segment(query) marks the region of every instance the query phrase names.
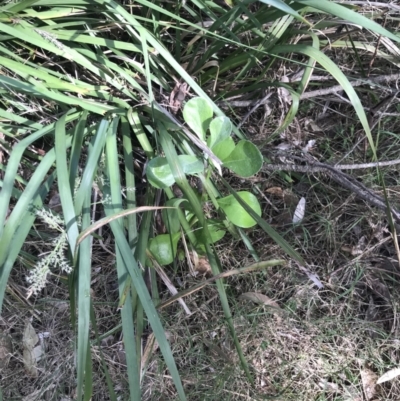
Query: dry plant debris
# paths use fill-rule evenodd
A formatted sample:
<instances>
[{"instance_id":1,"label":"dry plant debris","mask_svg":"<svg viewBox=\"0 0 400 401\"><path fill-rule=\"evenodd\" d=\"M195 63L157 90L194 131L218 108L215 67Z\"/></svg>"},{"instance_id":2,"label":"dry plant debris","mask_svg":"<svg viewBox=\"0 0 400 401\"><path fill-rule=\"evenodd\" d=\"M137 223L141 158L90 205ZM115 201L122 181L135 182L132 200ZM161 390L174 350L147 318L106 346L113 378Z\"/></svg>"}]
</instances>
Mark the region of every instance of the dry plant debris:
<instances>
[{"instance_id":1,"label":"dry plant debris","mask_svg":"<svg viewBox=\"0 0 400 401\"><path fill-rule=\"evenodd\" d=\"M39 342L39 338L30 322L27 322L23 335L22 343L23 345L23 361L28 375L34 377L38 376L37 364L43 356L44 350L41 344L37 345Z\"/></svg>"}]
</instances>

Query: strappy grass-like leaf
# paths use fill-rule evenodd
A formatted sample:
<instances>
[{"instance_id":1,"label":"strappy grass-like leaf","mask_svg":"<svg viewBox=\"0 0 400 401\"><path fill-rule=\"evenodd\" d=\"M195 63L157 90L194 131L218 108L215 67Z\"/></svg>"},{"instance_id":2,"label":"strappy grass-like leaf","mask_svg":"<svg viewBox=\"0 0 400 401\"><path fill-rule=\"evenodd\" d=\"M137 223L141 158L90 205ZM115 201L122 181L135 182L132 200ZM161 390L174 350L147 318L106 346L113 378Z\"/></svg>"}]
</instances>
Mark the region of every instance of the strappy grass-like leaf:
<instances>
[{"instance_id":1,"label":"strappy grass-like leaf","mask_svg":"<svg viewBox=\"0 0 400 401\"><path fill-rule=\"evenodd\" d=\"M211 237L208 232L208 228L204 214L200 203L186 179L185 175L176 153L173 143L164 127L159 124L160 136L160 143L165 153L176 182L183 192L193 208L194 213L199 221L200 228L202 226L201 237L202 242L205 247L207 255L213 274L216 275L220 273L220 264L217 256L210 245L212 241ZM240 345L233 323L232 316L225 290L222 280L217 280L217 286L222 306L227 322L231 334L243 368L249 380L252 380L249 368Z\"/></svg>"},{"instance_id":2,"label":"strappy grass-like leaf","mask_svg":"<svg viewBox=\"0 0 400 401\"><path fill-rule=\"evenodd\" d=\"M140 380L140 376L138 368L139 355L139 351L136 346L131 295L129 291L126 295L126 301L121 311L122 325L126 350L127 368L129 383L130 394L133 399L141 399ZM118 164L118 153L116 145L116 126L108 132L106 144L107 166L106 175L109 181L109 185L103 187L105 196L108 196L109 201L104 205L106 217L109 217L112 212L122 211L122 201L119 170L114 167ZM124 289L124 283L126 275L128 272L126 259L124 259L124 253L129 246L125 238L122 227L122 221L114 220L110 222L112 229L118 230L119 240L116 236L116 264L119 283L119 292L121 297ZM135 262L131 250L129 250L130 257Z\"/></svg>"},{"instance_id":3,"label":"strappy grass-like leaf","mask_svg":"<svg viewBox=\"0 0 400 401\"><path fill-rule=\"evenodd\" d=\"M364 129L375 158L377 160L376 148L373 140L365 111L357 94L347 78L337 66L334 62L321 52L310 46L298 45L283 45L275 47L275 48L271 50L277 54L293 52L299 52L311 57L324 67L336 79L346 92L355 110Z\"/></svg>"},{"instance_id":4,"label":"strappy grass-like leaf","mask_svg":"<svg viewBox=\"0 0 400 401\"><path fill-rule=\"evenodd\" d=\"M348 8L334 2L329 1L325 0L297 0L297 3L299 3L338 17L352 22L361 26L366 29L373 31L379 34L387 37L397 42L400 42L400 38L381 26L381 25L370 19Z\"/></svg>"}]
</instances>

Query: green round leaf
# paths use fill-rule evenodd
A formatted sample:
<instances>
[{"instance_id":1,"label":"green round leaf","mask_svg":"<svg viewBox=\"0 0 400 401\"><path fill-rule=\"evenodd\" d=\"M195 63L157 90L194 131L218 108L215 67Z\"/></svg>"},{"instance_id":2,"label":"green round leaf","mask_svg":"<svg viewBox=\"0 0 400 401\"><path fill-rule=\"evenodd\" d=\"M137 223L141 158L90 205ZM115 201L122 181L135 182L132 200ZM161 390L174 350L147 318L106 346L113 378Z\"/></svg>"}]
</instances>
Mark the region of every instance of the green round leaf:
<instances>
[{"instance_id":1,"label":"green round leaf","mask_svg":"<svg viewBox=\"0 0 400 401\"><path fill-rule=\"evenodd\" d=\"M147 177L149 181L154 187L163 189L169 187L175 183L175 180L170 167L166 158L164 157L155 157L148 163L146 171ZM183 170L187 174L194 174L199 173L204 171L204 165L202 161L195 156L191 155L179 155L178 158Z\"/></svg>"},{"instance_id":2,"label":"green round leaf","mask_svg":"<svg viewBox=\"0 0 400 401\"><path fill-rule=\"evenodd\" d=\"M175 183L175 179L174 178L170 167L165 157L155 157L147 164L146 174L149 181L154 187L163 189L169 187Z\"/></svg>"},{"instance_id":3,"label":"green round leaf","mask_svg":"<svg viewBox=\"0 0 400 401\"><path fill-rule=\"evenodd\" d=\"M249 141L245 140L240 140L233 151L229 155L226 159L222 159L224 163L224 167L226 167L230 169L237 174L242 177L248 177L252 176L258 172L261 168L263 163L263 158L260 151L254 144Z\"/></svg>"},{"instance_id":4,"label":"green round leaf","mask_svg":"<svg viewBox=\"0 0 400 401\"><path fill-rule=\"evenodd\" d=\"M204 164L202 160L193 155L179 155L178 158L181 166L183 170L186 174L193 174L200 173L204 171Z\"/></svg>"},{"instance_id":5,"label":"green round leaf","mask_svg":"<svg viewBox=\"0 0 400 401\"><path fill-rule=\"evenodd\" d=\"M225 213L229 220L235 225L242 228L248 228L252 227L256 225L256 221L252 218L233 196L234 195L230 195L226 197L217 200L219 205ZM244 202L248 204L250 208L254 210L257 215L261 216L261 208L259 203L256 197L252 193L245 191L237 192L237 194Z\"/></svg>"},{"instance_id":6,"label":"green round leaf","mask_svg":"<svg viewBox=\"0 0 400 401\"><path fill-rule=\"evenodd\" d=\"M207 141L207 145L211 148L218 143L231 136L232 128L232 123L227 117L221 116L213 119L210 124L210 135Z\"/></svg>"},{"instance_id":7,"label":"green round leaf","mask_svg":"<svg viewBox=\"0 0 400 401\"><path fill-rule=\"evenodd\" d=\"M235 144L232 138L228 137L214 146L212 148L212 152L222 161L224 161L231 153L235 148Z\"/></svg>"},{"instance_id":8,"label":"green round leaf","mask_svg":"<svg viewBox=\"0 0 400 401\"><path fill-rule=\"evenodd\" d=\"M201 140L205 141L206 133L211 121L213 115L213 111L211 106L206 100L199 97L197 97L189 100L185 105L183 111L183 116L185 121Z\"/></svg>"},{"instance_id":9,"label":"green round leaf","mask_svg":"<svg viewBox=\"0 0 400 401\"><path fill-rule=\"evenodd\" d=\"M156 260L160 265L167 265L172 263L177 251L177 244L181 234L168 235L170 234L163 234L155 237L150 240L149 245L149 249L152 254Z\"/></svg>"},{"instance_id":10,"label":"green round leaf","mask_svg":"<svg viewBox=\"0 0 400 401\"><path fill-rule=\"evenodd\" d=\"M222 239L226 233L226 231L222 228L224 228L223 224L219 221L214 219L209 219L211 220L207 220L207 224L208 230L210 236L208 239L210 244L211 243L215 243ZM203 239L198 230L195 230L195 235L200 243Z\"/></svg>"},{"instance_id":11,"label":"green round leaf","mask_svg":"<svg viewBox=\"0 0 400 401\"><path fill-rule=\"evenodd\" d=\"M226 230L223 229L224 226L218 221L216 220L209 220L208 223L208 230L210 234L212 243L213 243L217 242L225 236Z\"/></svg>"}]
</instances>

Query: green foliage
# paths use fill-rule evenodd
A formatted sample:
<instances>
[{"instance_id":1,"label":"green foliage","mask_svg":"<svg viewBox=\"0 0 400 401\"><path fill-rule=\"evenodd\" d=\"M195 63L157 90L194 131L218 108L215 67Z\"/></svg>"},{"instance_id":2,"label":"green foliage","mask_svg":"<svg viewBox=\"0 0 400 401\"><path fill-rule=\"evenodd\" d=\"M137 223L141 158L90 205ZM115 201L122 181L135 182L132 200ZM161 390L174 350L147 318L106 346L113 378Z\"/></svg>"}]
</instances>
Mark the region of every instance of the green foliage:
<instances>
[{"instance_id":1,"label":"green foliage","mask_svg":"<svg viewBox=\"0 0 400 401\"><path fill-rule=\"evenodd\" d=\"M204 98L197 97L188 101L185 105L183 111L183 115L186 122L189 126L196 134L200 139L204 141L206 136L207 131L213 115L213 110L209 103Z\"/></svg>"},{"instance_id":2,"label":"green foliage","mask_svg":"<svg viewBox=\"0 0 400 401\"><path fill-rule=\"evenodd\" d=\"M162 211L162 216L164 225L167 227L167 231L171 234L177 234L180 230L179 214L177 209L179 206L180 202L175 199L171 199L166 202L166 206L172 208L164 208Z\"/></svg>"},{"instance_id":3,"label":"green foliage","mask_svg":"<svg viewBox=\"0 0 400 401\"><path fill-rule=\"evenodd\" d=\"M233 139L231 138L233 137L228 137L215 144L212 149L213 153L222 161L223 161L228 158L235 148L235 144Z\"/></svg>"},{"instance_id":4,"label":"green foliage","mask_svg":"<svg viewBox=\"0 0 400 401\"><path fill-rule=\"evenodd\" d=\"M242 228L248 228L252 227L258 223L249 215L249 214L238 202L232 194L228 196L220 199L218 199L218 203L232 223ZM261 216L261 209L258 201L256 197L252 194L248 192L242 191L236 194L259 216Z\"/></svg>"},{"instance_id":5,"label":"green foliage","mask_svg":"<svg viewBox=\"0 0 400 401\"><path fill-rule=\"evenodd\" d=\"M227 157L223 159L225 167L229 168L238 175L242 177L250 177L257 173L261 169L263 161L263 157L258 149L254 144L249 141L245 140L241 140Z\"/></svg>"},{"instance_id":6,"label":"green foliage","mask_svg":"<svg viewBox=\"0 0 400 401\"><path fill-rule=\"evenodd\" d=\"M160 265L164 265L171 264L176 256L177 250L177 245L181 234L168 235L170 234L161 234L150 240L149 245L149 249L152 254Z\"/></svg>"},{"instance_id":7,"label":"green foliage","mask_svg":"<svg viewBox=\"0 0 400 401\"><path fill-rule=\"evenodd\" d=\"M207 101L200 98L194 98L187 102L183 110L184 119L197 135L204 141L209 129L211 134L207 137L207 143L211 149L224 163L223 165L242 177L250 177L260 170L263 160L260 152L254 144L246 140L240 140L236 146L231 136L232 125L229 119L225 117L217 117L211 120L213 112ZM155 157L147 165L147 176L151 184L157 188L168 188L177 181L173 172L174 167L169 164L167 157ZM250 228L257 223L236 200L231 194L227 198L217 199L218 205L223 211L231 223L241 228ZM150 241L150 251L160 265L170 264L176 254L177 241L178 237L174 236L168 240L168 235L160 235ZM205 175L204 164L194 156L184 155L178 155L173 161L185 175L194 174ZM197 243L192 245L199 250L204 250L204 240L207 244L213 243L224 237L226 231L217 229L215 224L208 225L207 236L196 235ZM256 197L250 193L242 191L237 194L259 215L261 215L261 209ZM166 209L163 213L165 224L173 214ZM179 228L175 223L170 234L176 233ZM185 216L190 220L193 216L190 214ZM164 130L164 135L169 135Z\"/></svg>"},{"instance_id":8,"label":"green foliage","mask_svg":"<svg viewBox=\"0 0 400 401\"><path fill-rule=\"evenodd\" d=\"M210 236L206 239L211 243L215 243L222 239L225 236L226 232L224 225L222 224L220 220L214 219L207 219L207 228L209 235Z\"/></svg>"},{"instance_id":9,"label":"green foliage","mask_svg":"<svg viewBox=\"0 0 400 401\"><path fill-rule=\"evenodd\" d=\"M226 117L220 116L222 117L217 117L212 120L210 124L210 135L207 140L207 144L211 149L220 142L230 137L233 129L231 121Z\"/></svg>"},{"instance_id":10,"label":"green foliage","mask_svg":"<svg viewBox=\"0 0 400 401\"><path fill-rule=\"evenodd\" d=\"M213 115L212 109L206 101L200 98L194 98L187 102L183 110L183 115L186 122L202 140L205 140L208 129L210 130L210 134L207 139L207 144L218 158L224 162L224 166L229 168L234 172L243 177L249 177L257 173L261 168L263 161L261 153L255 145L249 141L242 140L235 146L233 139L231 138L232 126L230 120L225 117L217 117L211 120Z\"/></svg>"},{"instance_id":11,"label":"green foliage","mask_svg":"<svg viewBox=\"0 0 400 401\"><path fill-rule=\"evenodd\" d=\"M150 182L154 187L159 188L166 188L172 186L175 182L175 180L170 167L165 157L155 157L148 163L147 170L147 176ZM182 166L185 173L189 175L199 173L204 171L204 165L201 160L194 156L188 155L179 155L178 157L179 161Z\"/></svg>"},{"instance_id":12,"label":"green foliage","mask_svg":"<svg viewBox=\"0 0 400 401\"><path fill-rule=\"evenodd\" d=\"M35 208L42 208L50 191L59 192L69 245L67 262L75 269L68 286L72 324L77 333L77 400L92 398L90 320L95 325L90 296L92 239L84 236L91 224L90 203L93 190L102 193L102 209L107 217L114 237L122 329L127 358L130 399L141 400L141 336L146 324L151 326L180 400L186 399L180 376L162 325L142 275L142 269L146 264L146 252L150 251L160 264L170 264L176 255L179 239L184 235L190 247L208 256L214 276L219 273L221 264L212 245L226 235L222 222L227 219L237 227L248 228L258 224L290 256L301 261L299 254L271 227L262 219L260 206L255 196L248 192L236 192L226 184L230 195L221 198L213 180L215 163L204 157L204 150L212 151L229 170L242 177L250 177L260 170L262 163L261 153L231 122L208 94L217 92L220 97L229 97L265 89L278 83L268 82L269 70L276 60L298 52L308 60L300 83L289 87L294 102L282 126L286 126L295 118L300 95L306 88L317 63L341 84L354 108L375 153L375 148L364 109L357 94L345 75L319 48L327 43L316 41L314 32L348 20L399 43L399 38L368 18L332 1L318 0L300 0L290 5L278 0L266 0L252 10L242 1L225 8L212 2L165 2L162 6L143 0L137 0L138 7L128 9L118 2L108 0L74 1L70 5L54 0L43 2L25 0L17 2L3 2L0 8L0 27L3 37L0 47L1 74L0 79L0 125L9 153L0 196L0 310L3 303L10 274L25 243L29 241L36 219ZM162 214L168 234L151 233L153 211L143 209L141 221L132 214L117 214L136 206L137 166L133 149L148 158L143 194L147 206L155 204L155 188L161 189L170 209L163 209ZM193 96L183 107L183 119L200 140L196 145L179 122L166 114L158 94L172 92L175 76L187 83ZM244 371L251 381L250 372L235 332L223 281L219 279L216 283L224 313ZM200 195L189 183L187 176L197 176L206 188ZM307 24L300 44L291 44L298 32L295 25L299 20ZM32 156L35 164L27 182L20 174L20 165L32 165ZM203 210L204 200L213 205L216 219L207 219ZM170 188L174 183L181 188L184 198L176 201ZM31 146L43 147L45 143L45 155L32 155ZM375 48L356 41L354 46L375 53ZM321 14L339 18L338 22L325 21ZM393 58L380 50L376 54L392 62ZM203 24L205 17L213 24L206 28ZM331 46L347 47L343 40ZM167 29L173 41L165 40ZM104 363L105 377L110 376Z\"/></svg>"}]
</instances>

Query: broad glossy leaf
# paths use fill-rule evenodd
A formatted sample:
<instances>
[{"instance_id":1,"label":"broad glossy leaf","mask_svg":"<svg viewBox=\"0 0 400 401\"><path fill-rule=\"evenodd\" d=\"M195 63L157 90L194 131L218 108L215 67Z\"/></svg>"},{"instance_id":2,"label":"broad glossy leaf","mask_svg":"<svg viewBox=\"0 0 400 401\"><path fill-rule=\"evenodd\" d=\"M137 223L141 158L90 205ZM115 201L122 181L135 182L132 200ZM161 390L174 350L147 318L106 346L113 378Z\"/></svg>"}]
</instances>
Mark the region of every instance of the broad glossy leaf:
<instances>
[{"instance_id":1,"label":"broad glossy leaf","mask_svg":"<svg viewBox=\"0 0 400 401\"><path fill-rule=\"evenodd\" d=\"M146 172L149 181L154 187L163 189L169 187L175 183L175 179L172 172L171 168L168 163L167 159L164 157L156 157L151 160L148 164ZM204 168L204 163L195 156L191 155L179 155L178 158L181 166L185 174L194 174L198 173L203 172Z\"/></svg>"},{"instance_id":2,"label":"broad glossy leaf","mask_svg":"<svg viewBox=\"0 0 400 401\"><path fill-rule=\"evenodd\" d=\"M231 137L229 137L213 146L212 149L213 153L222 161L223 161L231 154L235 147L235 143Z\"/></svg>"},{"instance_id":3,"label":"broad glossy leaf","mask_svg":"<svg viewBox=\"0 0 400 401\"><path fill-rule=\"evenodd\" d=\"M249 177L255 174L260 170L262 166L263 160L262 156L259 150L254 144L249 141L245 140L241 140L230 154L227 158L223 159L224 163L224 167L226 167L230 169L237 174L242 177Z\"/></svg>"},{"instance_id":4,"label":"broad glossy leaf","mask_svg":"<svg viewBox=\"0 0 400 401\"><path fill-rule=\"evenodd\" d=\"M232 130L232 124L230 120L226 117L220 116L222 117L217 117L212 120L210 124L210 135L207 141L207 145L211 148L226 138L230 137Z\"/></svg>"},{"instance_id":5,"label":"broad glossy leaf","mask_svg":"<svg viewBox=\"0 0 400 401\"><path fill-rule=\"evenodd\" d=\"M149 250L160 265L167 265L173 262L175 256L177 252L177 244L181 234L168 235L170 234L162 234L155 237L150 241L149 246Z\"/></svg>"},{"instance_id":6,"label":"broad glossy leaf","mask_svg":"<svg viewBox=\"0 0 400 401\"><path fill-rule=\"evenodd\" d=\"M217 221L213 221L208 224L208 230L211 237L211 240L213 243L217 242L225 236L226 231L223 228L222 230L222 226L220 223L219 225Z\"/></svg>"},{"instance_id":7,"label":"broad glossy leaf","mask_svg":"<svg viewBox=\"0 0 400 401\"><path fill-rule=\"evenodd\" d=\"M220 221L213 219L207 220L207 222L208 232L210 236L208 239L210 244L211 243L215 243L219 241L219 240L223 238L226 232L223 225ZM198 231L194 231L197 238L201 241L202 238Z\"/></svg>"},{"instance_id":8,"label":"broad glossy leaf","mask_svg":"<svg viewBox=\"0 0 400 401\"><path fill-rule=\"evenodd\" d=\"M202 161L195 156L191 155L179 155L178 158L181 166L185 174L195 174L200 173L204 171L204 165L203 161Z\"/></svg>"},{"instance_id":9,"label":"broad glossy leaf","mask_svg":"<svg viewBox=\"0 0 400 401\"><path fill-rule=\"evenodd\" d=\"M175 179L174 178L170 167L165 157L156 157L151 160L147 165L146 174L149 181L154 187L159 188L165 188L169 187L175 183Z\"/></svg>"},{"instance_id":10,"label":"broad glossy leaf","mask_svg":"<svg viewBox=\"0 0 400 401\"><path fill-rule=\"evenodd\" d=\"M211 120L213 116L213 110L210 104L205 99L198 97L193 98L186 103L183 110L183 116L185 121L189 126L201 140L205 141L207 131L209 127Z\"/></svg>"},{"instance_id":11,"label":"broad glossy leaf","mask_svg":"<svg viewBox=\"0 0 400 401\"><path fill-rule=\"evenodd\" d=\"M228 196L217 200L219 205L225 213L231 222L237 226L243 228L249 228L255 226L256 222L245 210L234 197L232 194ZM252 193L245 191L241 191L236 194L246 203L250 206L258 216L261 216L261 208L259 203L256 197Z\"/></svg>"}]
</instances>

